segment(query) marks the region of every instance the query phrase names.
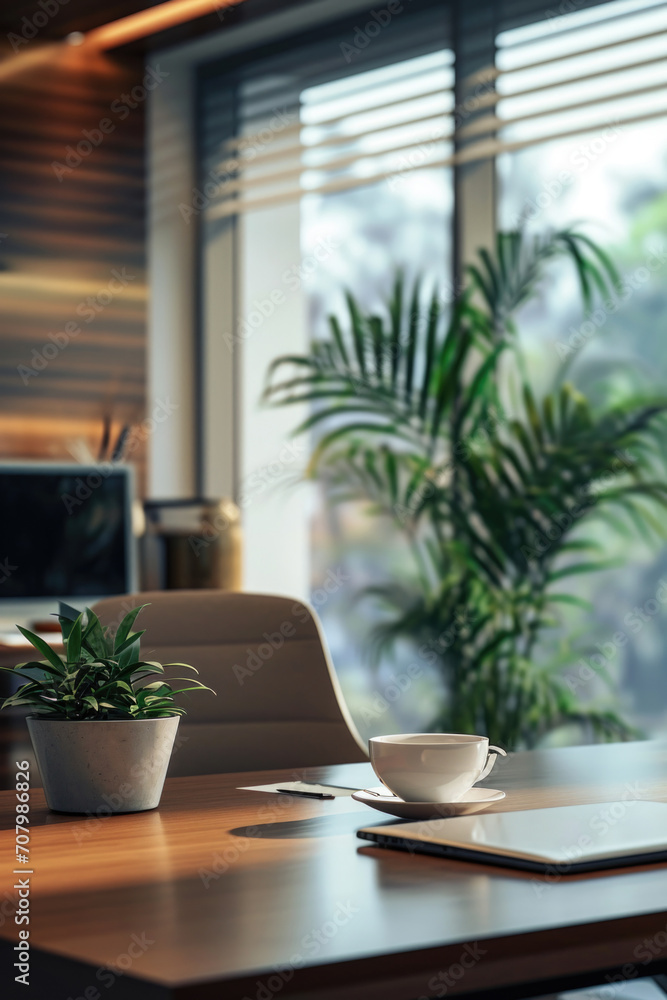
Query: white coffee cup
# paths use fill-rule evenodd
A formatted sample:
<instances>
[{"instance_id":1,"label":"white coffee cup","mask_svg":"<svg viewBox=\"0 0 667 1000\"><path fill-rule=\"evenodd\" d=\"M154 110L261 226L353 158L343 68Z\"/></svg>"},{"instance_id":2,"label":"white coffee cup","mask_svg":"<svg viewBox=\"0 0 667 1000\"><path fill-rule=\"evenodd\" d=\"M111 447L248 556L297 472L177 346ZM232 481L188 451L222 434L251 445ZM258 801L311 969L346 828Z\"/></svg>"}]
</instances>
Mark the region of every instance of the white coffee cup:
<instances>
[{"instance_id":1,"label":"white coffee cup","mask_svg":"<svg viewBox=\"0 0 667 1000\"><path fill-rule=\"evenodd\" d=\"M499 754L506 756L505 750L489 745L488 737L460 734L423 733L419 734L404 734L373 737L369 741L371 763L378 778L396 795L405 801L434 803L453 802L463 797L475 783L488 775L493 767Z\"/></svg>"}]
</instances>

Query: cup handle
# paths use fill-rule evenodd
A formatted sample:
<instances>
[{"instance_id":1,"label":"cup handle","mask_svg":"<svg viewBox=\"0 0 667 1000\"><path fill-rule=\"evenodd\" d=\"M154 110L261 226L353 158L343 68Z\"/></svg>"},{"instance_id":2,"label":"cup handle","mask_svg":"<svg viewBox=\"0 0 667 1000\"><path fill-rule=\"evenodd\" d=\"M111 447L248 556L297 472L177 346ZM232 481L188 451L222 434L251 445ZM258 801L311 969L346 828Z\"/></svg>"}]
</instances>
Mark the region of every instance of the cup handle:
<instances>
[{"instance_id":1,"label":"cup handle","mask_svg":"<svg viewBox=\"0 0 667 1000\"><path fill-rule=\"evenodd\" d=\"M501 748L489 745L487 761L485 766L477 781L479 781L487 777L493 768L497 760L498 755L507 756L507 753Z\"/></svg>"}]
</instances>

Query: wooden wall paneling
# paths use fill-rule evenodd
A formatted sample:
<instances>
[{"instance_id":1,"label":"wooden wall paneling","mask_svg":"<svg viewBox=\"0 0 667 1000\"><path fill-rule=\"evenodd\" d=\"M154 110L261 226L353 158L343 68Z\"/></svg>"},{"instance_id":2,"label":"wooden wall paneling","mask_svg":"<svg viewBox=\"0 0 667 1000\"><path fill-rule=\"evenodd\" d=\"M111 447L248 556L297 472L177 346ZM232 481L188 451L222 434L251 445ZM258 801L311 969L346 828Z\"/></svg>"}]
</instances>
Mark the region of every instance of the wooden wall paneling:
<instances>
[{"instance_id":1,"label":"wooden wall paneling","mask_svg":"<svg viewBox=\"0 0 667 1000\"><path fill-rule=\"evenodd\" d=\"M145 399L146 364L145 163L145 100L132 99L132 89L141 85L145 70L141 57L118 59L63 44L36 41L0 62L0 262L0 457L68 457L72 442L81 438L97 451L104 413L111 413L116 426L140 421L152 404ZM132 456L143 485L145 440L135 446Z\"/></svg>"}]
</instances>

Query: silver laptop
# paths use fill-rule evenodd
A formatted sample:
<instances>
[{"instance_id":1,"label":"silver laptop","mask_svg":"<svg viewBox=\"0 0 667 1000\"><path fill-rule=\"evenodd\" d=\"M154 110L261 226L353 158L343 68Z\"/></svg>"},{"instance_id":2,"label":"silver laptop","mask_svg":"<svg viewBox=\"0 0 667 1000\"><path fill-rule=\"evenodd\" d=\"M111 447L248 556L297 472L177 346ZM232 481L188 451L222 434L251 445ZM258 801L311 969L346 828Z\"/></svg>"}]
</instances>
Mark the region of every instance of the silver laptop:
<instances>
[{"instance_id":1,"label":"silver laptop","mask_svg":"<svg viewBox=\"0 0 667 1000\"><path fill-rule=\"evenodd\" d=\"M650 864L667 861L667 803L628 800L624 801L475 815L415 822L384 824L359 830L358 836L384 847L537 872L565 875L629 865Z\"/></svg>"}]
</instances>

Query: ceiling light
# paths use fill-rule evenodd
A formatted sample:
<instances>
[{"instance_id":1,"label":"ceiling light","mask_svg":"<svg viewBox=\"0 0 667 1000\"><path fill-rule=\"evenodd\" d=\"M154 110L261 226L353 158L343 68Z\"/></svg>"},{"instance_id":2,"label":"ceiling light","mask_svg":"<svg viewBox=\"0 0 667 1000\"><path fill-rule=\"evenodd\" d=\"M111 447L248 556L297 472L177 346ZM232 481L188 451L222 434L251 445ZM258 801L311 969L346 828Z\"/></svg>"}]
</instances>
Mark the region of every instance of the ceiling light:
<instances>
[{"instance_id":1,"label":"ceiling light","mask_svg":"<svg viewBox=\"0 0 667 1000\"><path fill-rule=\"evenodd\" d=\"M160 4L97 27L86 33L84 41L102 49L111 49L157 33L198 18L216 12L222 21L226 9L239 5L245 0L168 0Z\"/></svg>"}]
</instances>

